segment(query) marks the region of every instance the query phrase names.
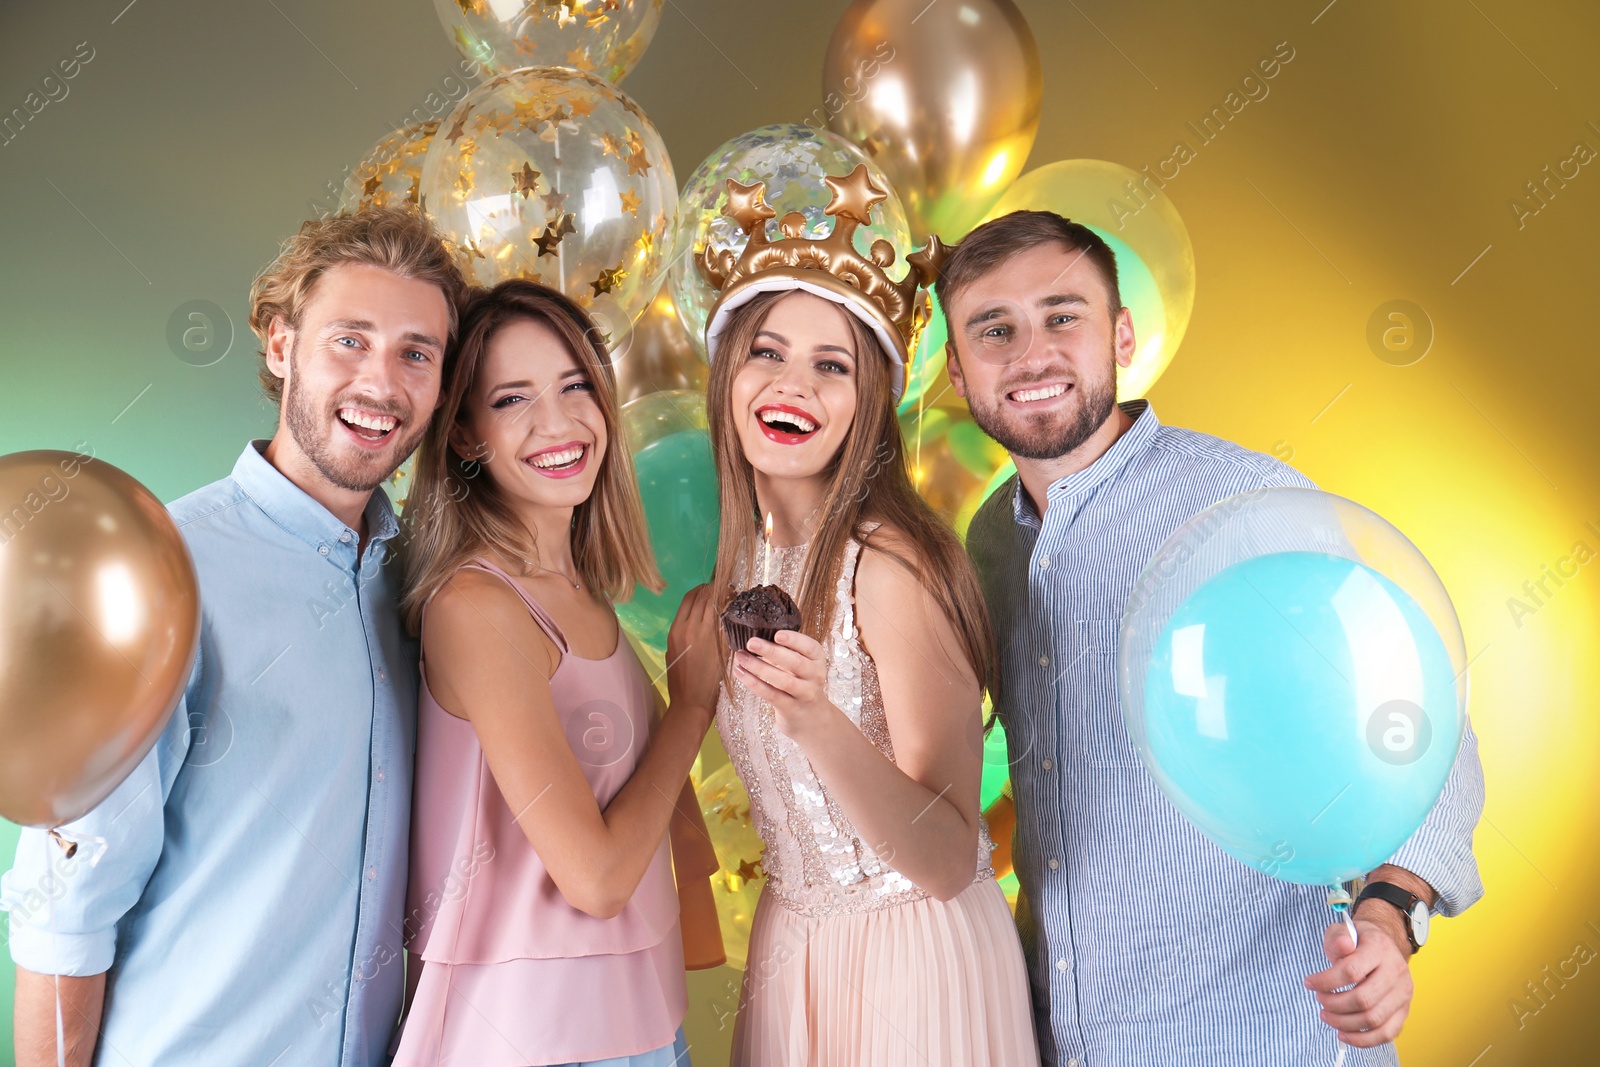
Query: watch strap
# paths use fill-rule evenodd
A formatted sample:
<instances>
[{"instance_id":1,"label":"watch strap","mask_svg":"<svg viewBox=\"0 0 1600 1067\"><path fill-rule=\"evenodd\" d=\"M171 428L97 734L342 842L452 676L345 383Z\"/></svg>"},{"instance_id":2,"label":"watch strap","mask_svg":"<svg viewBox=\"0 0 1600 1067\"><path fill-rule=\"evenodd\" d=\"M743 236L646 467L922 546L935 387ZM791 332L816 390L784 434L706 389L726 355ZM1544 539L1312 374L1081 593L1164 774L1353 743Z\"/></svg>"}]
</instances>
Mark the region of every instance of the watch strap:
<instances>
[{"instance_id":1,"label":"watch strap","mask_svg":"<svg viewBox=\"0 0 1600 1067\"><path fill-rule=\"evenodd\" d=\"M1362 901L1369 899L1377 899L1389 904L1399 911L1403 919L1407 937L1415 954L1421 947L1416 938L1412 920L1412 910L1422 901L1416 895L1392 883L1377 881L1367 883L1357 899L1357 906Z\"/></svg>"}]
</instances>

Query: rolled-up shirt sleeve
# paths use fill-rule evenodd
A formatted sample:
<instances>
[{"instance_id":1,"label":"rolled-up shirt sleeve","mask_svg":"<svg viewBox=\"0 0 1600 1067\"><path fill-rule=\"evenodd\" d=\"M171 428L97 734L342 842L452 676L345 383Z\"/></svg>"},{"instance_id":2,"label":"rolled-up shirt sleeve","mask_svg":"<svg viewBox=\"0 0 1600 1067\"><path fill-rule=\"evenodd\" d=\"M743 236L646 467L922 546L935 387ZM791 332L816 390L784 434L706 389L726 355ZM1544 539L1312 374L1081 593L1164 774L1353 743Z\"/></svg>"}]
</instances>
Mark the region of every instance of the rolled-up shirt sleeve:
<instances>
[{"instance_id":1,"label":"rolled-up shirt sleeve","mask_svg":"<svg viewBox=\"0 0 1600 1067\"><path fill-rule=\"evenodd\" d=\"M1477 902L1485 893L1473 848L1473 835L1482 813L1485 796L1484 778L1475 733L1468 719L1456 759L1440 797L1424 821L1389 862L1424 879L1436 892L1433 910L1451 918Z\"/></svg>"},{"instance_id":2,"label":"rolled-up shirt sleeve","mask_svg":"<svg viewBox=\"0 0 1600 1067\"><path fill-rule=\"evenodd\" d=\"M188 751L190 734L189 699L195 692L200 666L198 658L188 687L152 749L108 798L83 817L57 828L63 840L76 844L73 856L45 830L25 827L20 836L13 868L0 877L0 904L9 914L10 955L17 966L43 975L90 976L108 971L114 963L118 923L137 904L160 857L165 835L165 804Z\"/></svg>"}]
</instances>

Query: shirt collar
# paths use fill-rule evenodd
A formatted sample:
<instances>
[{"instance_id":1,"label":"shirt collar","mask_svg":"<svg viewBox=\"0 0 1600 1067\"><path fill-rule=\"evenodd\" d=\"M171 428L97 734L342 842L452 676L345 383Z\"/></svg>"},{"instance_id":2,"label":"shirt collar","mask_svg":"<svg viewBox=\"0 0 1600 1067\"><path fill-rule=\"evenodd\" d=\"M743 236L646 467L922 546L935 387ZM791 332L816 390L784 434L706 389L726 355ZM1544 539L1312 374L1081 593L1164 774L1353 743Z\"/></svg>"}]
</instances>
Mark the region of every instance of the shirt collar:
<instances>
[{"instance_id":1,"label":"shirt collar","mask_svg":"<svg viewBox=\"0 0 1600 1067\"><path fill-rule=\"evenodd\" d=\"M272 465L263 455L268 440L252 440L243 450L232 471L233 479L258 507L283 529L312 547L320 549L344 543L353 547L359 541L359 531L352 530ZM380 488L373 491L364 512L372 545L387 540L398 534L398 524L386 492Z\"/></svg>"},{"instance_id":2,"label":"shirt collar","mask_svg":"<svg viewBox=\"0 0 1600 1067\"><path fill-rule=\"evenodd\" d=\"M1129 460L1147 447L1161 425L1148 399L1141 398L1119 403L1119 408L1134 419L1133 425L1114 442L1109 449L1084 469L1068 475L1051 484L1047 490L1047 499L1051 502L1089 490L1121 470ZM1041 519L1018 476L1014 485L1013 508L1016 523L1038 529Z\"/></svg>"}]
</instances>

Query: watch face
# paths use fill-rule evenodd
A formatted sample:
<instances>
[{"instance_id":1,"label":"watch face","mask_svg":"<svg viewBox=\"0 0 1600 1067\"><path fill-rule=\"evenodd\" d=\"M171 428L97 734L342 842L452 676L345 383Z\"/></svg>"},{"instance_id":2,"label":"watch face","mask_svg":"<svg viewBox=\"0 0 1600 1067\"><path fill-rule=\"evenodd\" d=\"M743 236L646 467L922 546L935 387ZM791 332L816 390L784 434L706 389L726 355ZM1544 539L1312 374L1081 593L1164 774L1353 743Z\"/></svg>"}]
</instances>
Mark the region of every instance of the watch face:
<instances>
[{"instance_id":1,"label":"watch face","mask_svg":"<svg viewBox=\"0 0 1600 1067\"><path fill-rule=\"evenodd\" d=\"M1430 913L1426 904L1418 901L1411 910L1410 915L1413 938L1419 947L1426 943L1428 935L1428 928Z\"/></svg>"}]
</instances>

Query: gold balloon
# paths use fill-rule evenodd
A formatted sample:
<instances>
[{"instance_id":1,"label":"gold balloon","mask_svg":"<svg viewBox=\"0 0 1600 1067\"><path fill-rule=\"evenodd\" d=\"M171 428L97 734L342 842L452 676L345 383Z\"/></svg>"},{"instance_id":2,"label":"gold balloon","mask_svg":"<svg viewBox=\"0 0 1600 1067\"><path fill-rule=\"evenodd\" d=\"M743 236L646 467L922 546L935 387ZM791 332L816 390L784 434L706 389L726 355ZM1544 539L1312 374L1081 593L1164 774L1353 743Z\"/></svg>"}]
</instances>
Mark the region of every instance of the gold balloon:
<instances>
[{"instance_id":1,"label":"gold balloon","mask_svg":"<svg viewBox=\"0 0 1600 1067\"><path fill-rule=\"evenodd\" d=\"M765 876L761 863L765 845L751 822L750 800L731 762L721 767L702 782L697 791L707 829L721 866L711 880L728 965L742 969L746 966L751 925Z\"/></svg>"},{"instance_id":2,"label":"gold balloon","mask_svg":"<svg viewBox=\"0 0 1600 1067\"><path fill-rule=\"evenodd\" d=\"M652 301L629 332L612 346L612 360L617 379L618 403L623 404L665 390L687 390L704 393L710 371L679 317L671 295L663 289Z\"/></svg>"},{"instance_id":3,"label":"gold balloon","mask_svg":"<svg viewBox=\"0 0 1600 1067\"><path fill-rule=\"evenodd\" d=\"M440 125L437 119L405 125L379 140L346 179L340 205L342 211L354 211L367 207L401 206L418 203L422 165L433 137Z\"/></svg>"},{"instance_id":4,"label":"gold balloon","mask_svg":"<svg viewBox=\"0 0 1600 1067\"><path fill-rule=\"evenodd\" d=\"M1038 50L1026 21L1011 0L963 0L959 3L930 4L927 0L855 0L838 23L827 49L823 75L823 110L830 128L860 146L885 172L904 203L917 242L936 234L951 242L968 232L1020 172L1033 145L1040 119L1042 80Z\"/></svg>"},{"instance_id":5,"label":"gold balloon","mask_svg":"<svg viewBox=\"0 0 1600 1067\"><path fill-rule=\"evenodd\" d=\"M178 528L157 499L135 479L109 464L67 451L30 451L0 457L0 691L0 815L24 825L55 826L83 815L107 796L140 761L164 727L190 676L199 632L199 590L193 567Z\"/></svg>"}]
</instances>

